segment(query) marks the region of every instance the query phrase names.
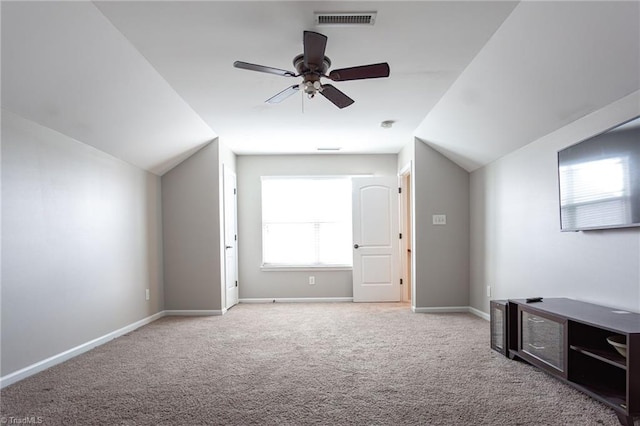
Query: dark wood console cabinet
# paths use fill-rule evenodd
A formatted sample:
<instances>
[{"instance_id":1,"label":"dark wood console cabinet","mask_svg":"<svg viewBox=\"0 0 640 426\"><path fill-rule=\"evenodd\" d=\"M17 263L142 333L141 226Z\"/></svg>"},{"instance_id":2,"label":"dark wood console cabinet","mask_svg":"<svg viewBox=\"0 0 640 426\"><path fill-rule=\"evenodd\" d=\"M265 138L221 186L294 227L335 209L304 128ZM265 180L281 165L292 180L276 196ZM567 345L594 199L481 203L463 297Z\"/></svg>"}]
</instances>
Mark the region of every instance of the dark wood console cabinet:
<instances>
[{"instance_id":1,"label":"dark wood console cabinet","mask_svg":"<svg viewBox=\"0 0 640 426\"><path fill-rule=\"evenodd\" d=\"M623 425L633 426L635 417L640 417L640 314L629 312L564 298L545 298L542 302L528 303L523 299L509 300L507 305L509 358L517 357L543 370L612 408ZM607 338L616 335L625 336L627 345L627 357L623 357L607 342Z\"/></svg>"}]
</instances>

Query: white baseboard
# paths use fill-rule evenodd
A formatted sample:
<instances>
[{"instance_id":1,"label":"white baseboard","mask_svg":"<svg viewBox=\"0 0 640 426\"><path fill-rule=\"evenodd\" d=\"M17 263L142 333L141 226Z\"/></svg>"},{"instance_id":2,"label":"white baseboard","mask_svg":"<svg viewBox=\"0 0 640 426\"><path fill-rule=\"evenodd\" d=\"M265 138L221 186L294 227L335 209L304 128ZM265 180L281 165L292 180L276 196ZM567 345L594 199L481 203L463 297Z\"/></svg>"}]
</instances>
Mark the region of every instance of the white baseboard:
<instances>
[{"instance_id":1,"label":"white baseboard","mask_svg":"<svg viewBox=\"0 0 640 426\"><path fill-rule=\"evenodd\" d=\"M119 329L100 337L38 362L2 377L0 377L0 388L3 388L44 370L77 356L94 348L152 322L164 316L165 316L164 310L160 312Z\"/></svg>"},{"instance_id":2,"label":"white baseboard","mask_svg":"<svg viewBox=\"0 0 640 426\"><path fill-rule=\"evenodd\" d=\"M489 314L470 306L469 309L469 313L473 314L487 321L490 321L490 316Z\"/></svg>"},{"instance_id":3,"label":"white baseboard","mask_svg":"<svg viewBox=\"0 0 640 426\"><path fill-rule=\"evenodd\" d=\"M224 314L228 310L224 309L222 310L167 310L163 311L166 316L219 316Z\"/></svg>"},{"instance_id":4,"label":"white baseboard","mask_svg":"<svg viewBox=\"0 0 640 426\"><path fill-rule=\"evenodd\" d=\"M239 303L316 303L349 302L353 302L353 297L310 297L308 298L249 298L239 299Z\"/></svg>"},{"instance_id":5,"label":"white baseboard","mask_svg":"<svg viewBox=\"0 0 640 426\"><path fill-rule=\"evenodd\" d=\"M441 307L412 307L412 311L415 313L470 313L488 321L490 319L488 314L470 306L463 306Z\"/></svg>"},{"instance_id":6,"label":"white baseboard","mask_svg":"<svg viewBox=\"0 0 640 426\"><path fill-rule=\"evenodd\" d=\"M469 312L469 306L451 306L449 307L412 307L412 311L416 313L456 313Z\"/></svg>"},{"instance_id":7,"label":"white baseboard","mask_svg":"<svg viewBox=\"0 0 640 426\"><path fill-rule=\"evenodd\" d=\"M239 299L239 303L255 304L258 303L318 303L341 302L353 302L353 297L310 297L308 298L243 298ZM488 321L490 315L470 306L436 307L412 307L412 311L416 313L470 313L475 315Z\"/></svg>"}]
</instances>

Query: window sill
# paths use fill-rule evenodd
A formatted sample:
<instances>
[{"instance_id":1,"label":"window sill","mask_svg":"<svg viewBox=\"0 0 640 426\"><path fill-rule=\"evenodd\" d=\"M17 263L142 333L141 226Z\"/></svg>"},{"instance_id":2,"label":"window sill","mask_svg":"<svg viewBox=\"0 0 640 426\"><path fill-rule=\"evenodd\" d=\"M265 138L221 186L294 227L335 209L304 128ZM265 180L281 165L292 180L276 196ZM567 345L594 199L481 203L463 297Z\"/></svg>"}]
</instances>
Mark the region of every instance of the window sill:
<instances>
[{"instance_id":1,"label":"window sill","mask_svg":"<svg viewBox=\"0 0 640 426\"><path fill-rule=\"evenodd\" d=\"M340 265L332 266L331 265L325 266L313 266L309 265L299 266L285 266L287 265L279 266L272 265L266 266L262 265L260 269L264 272L285 272L318 271L351 271L353 266L338 266Z\"/></svg>"}]
</instances>

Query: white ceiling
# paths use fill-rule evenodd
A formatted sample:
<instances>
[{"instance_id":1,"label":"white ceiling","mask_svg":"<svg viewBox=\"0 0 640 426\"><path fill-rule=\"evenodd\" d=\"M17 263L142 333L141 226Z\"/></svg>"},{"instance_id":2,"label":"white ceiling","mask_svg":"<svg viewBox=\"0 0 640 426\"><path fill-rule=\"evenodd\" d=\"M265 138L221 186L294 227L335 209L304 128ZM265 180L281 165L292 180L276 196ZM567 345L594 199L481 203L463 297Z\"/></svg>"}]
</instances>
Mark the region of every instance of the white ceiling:
<instances>
[{"instance_id":1,"label":"white ceiling","mask_svg":"<svg viewBox=\"0 0 640 426\"><path fill-rule=\"evenodd\" d=\"M343 153L396 153L417 136L465 168L472 171L583 116L640 89L640 1L612 2L401 1L351 2L305 1L213 2L10 2L2 1L2 107L159 175L215 137L239 154L312 153L319 147L341 147ZM308 100L297 94L278 105L266 105L263 101L299 80L232 68L235 59L293 71L292 58L302 52L302 31L315 30L328 36L327 53L333 69L387 61L391 68L390 78L332 83L357 102L341 111L323 97ZM314 12L378 11L376 23L370 27L315 27ZM396 121L390 130L379 127L382 120Z\"/></svg>"}]
</instances>

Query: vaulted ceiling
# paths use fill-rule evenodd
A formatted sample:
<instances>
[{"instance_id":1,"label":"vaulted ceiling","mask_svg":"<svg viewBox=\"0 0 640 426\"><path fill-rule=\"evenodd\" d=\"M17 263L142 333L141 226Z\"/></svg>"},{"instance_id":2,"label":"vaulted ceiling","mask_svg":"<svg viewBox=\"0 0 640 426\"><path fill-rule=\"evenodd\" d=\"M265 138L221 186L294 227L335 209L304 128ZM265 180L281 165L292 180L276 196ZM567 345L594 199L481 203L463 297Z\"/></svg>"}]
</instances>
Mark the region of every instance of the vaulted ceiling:
<instances>
[{"instance_id":1,"label":"vaulted ceiling","mask_svg":"<svg viewBox=\"0 0 640 426\"><path fill-rule=\"evenodd\" d=\"M470 172L571 122L640 89L640 1L509 2L505 1L366 1L344 2L314 1L199 1L1 2L2 107L154 173L162 174L215 137L238 154L317 153L319 148L340 148L340 153L396 153L417 136ZM309 100L300 93L274 106L264 101L294 83L298 79L237 69L231 65L238 60L294 71L292 59L302 52L302 32L309 29L328 36L326 55L332 60L332 69L388 61L392 72L389 78L332 83L356 102L341 110L320 96ZM377 12L374 26L316 26L313 12L368 12ZM394 120L392 128L381 128L381 121Z\"/></svg>"}]
</instances>

